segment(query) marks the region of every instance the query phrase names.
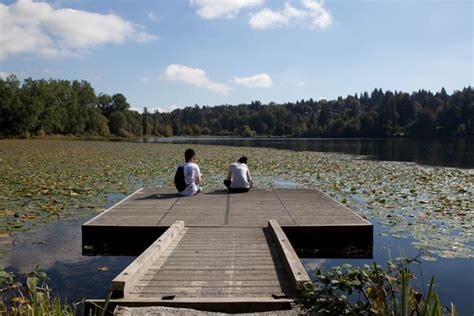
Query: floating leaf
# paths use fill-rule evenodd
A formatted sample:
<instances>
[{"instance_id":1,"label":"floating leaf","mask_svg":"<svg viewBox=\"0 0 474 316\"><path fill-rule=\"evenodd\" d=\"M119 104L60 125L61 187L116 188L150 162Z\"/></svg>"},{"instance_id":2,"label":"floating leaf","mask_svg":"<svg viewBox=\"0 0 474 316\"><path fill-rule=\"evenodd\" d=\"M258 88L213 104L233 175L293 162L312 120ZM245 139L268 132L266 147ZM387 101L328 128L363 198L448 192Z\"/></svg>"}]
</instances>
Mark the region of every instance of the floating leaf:
<instances>
[{"instance_id":1,"label":"floating leaf","mask_svg":"<svg viewBox=\"0 0 474 316\"><path fill-rule=\"evenodd\" d=\"M100 271L109 271L110 269L109 267L105 266L101 266L97 267L97 270Z\"/></svg>"},{"instance_id":2,"label":"floating leaf","mask_svg":"<svg viewBox=\"0 0 474 316\"><path fill-rule=\"evenodd\" d=\"M29 300L26 298L21 296L19 297L14 297L10 300L14 303L19 304L24 304L29 303Z\"/></svg>"},{"instance_id":3,"label":"floating leaf","mask_svg":"<svg viewBox=\"0 0 474 316\"><path fill-rule=\"evenodd\" d=\"M441 253L449 248L449 253L443 253L443 257L474 257L474 221L474 173L473 169L438 168L426 167L408 163L363 160L353 156L333 153L301 152L263 148L247 147L245 152L249 159L249 165L256 187L294 187L317 188L342 201L349 207L369 220L389 219L380 235L411 237L421 248ZM190 145L162 144L152 144L107 142L11 140L0 140L0 223L1 237L9 237L9 232L29 230L33 224L71 218L97 213L142 186L172 187L175 167L182 160L183 152ZM242 147L194 145L206 189L221 188L227 165L242 154ZM459 245L454 249L450 248L454 244Z\"/></svg>"}]
</instances>

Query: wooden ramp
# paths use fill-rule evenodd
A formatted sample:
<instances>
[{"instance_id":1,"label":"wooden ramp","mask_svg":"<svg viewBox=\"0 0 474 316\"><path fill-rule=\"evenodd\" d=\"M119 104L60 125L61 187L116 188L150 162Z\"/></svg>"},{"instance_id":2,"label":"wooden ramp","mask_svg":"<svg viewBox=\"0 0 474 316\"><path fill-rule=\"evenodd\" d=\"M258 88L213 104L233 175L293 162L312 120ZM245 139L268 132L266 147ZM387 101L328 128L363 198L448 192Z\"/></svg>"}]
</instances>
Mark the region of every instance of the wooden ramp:
<instances>
[{"instance_id":1,"label":"wooden ramp","mask_svg":"<svg viewBox=\"0 0 474 316\"><path fill-rule=\"evenodd\" d=\"M148 239L144 252L113 280L111 287L113 294L112 304L131 306L144 306L155 305L192 308L214 311L236 312L290 309L304 283L310 280L290 242L292 236L294 241L303 240L315 245L330 234L347 239L350 234L372 240L372 225L349 209L317 190L287 190L281 189L255 190L242 194L229 194L224 191L214 191L191 197L178 197L174 192L152 189L141 189L83 225L83 247L90 250L99 249L102 242L110 249L129 243L128 248L140 240Z\"/></svg>"}]
</instances>

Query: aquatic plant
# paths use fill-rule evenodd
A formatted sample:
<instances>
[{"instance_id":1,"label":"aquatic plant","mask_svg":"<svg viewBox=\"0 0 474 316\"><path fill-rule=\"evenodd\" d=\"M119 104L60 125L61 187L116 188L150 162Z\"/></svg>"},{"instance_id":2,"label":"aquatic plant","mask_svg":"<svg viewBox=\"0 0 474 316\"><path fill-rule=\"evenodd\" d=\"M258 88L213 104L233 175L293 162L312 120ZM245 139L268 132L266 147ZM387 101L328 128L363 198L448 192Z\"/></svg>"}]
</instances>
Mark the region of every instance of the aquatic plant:
<instances>
[{"instance_id":1,"label":"aquatic plant","mask_svg":"<svg viewBox=\"0 0 474 316\"><path fill-rule=\"evenodd\" d=\"M427 290L417 288L414 284L417 277L410 268L411 263L418 262L418 258L410 259L404 257L388 262L386 269L376 264L357 267L347 264L333 267L331 271L316 270L313 283L307 283L301 295L300 302L308 313L316 315L369 315L367 314L400 316L413 315L429 316L434 315L456 315L456 310L453 303L449 308L441 305L435 290L435 276L432 277Z\"/></svg>"},{"instance_id":2,"label":"aquatic plant","mask_svg":"<svg viewBox=\"0 0 474 316\"><path fill-rule=\"evenodd\" d=\"M203 184L207 190L222 188L222 180L228 164L244 154L249 157L249 164L256 187L264 188L275 187L316 188L321 189L365 217L386 227L379 235L397 238L411 238L413 247L426 251L425 260L434 260L438 257L451 258L474 258L474 199L474 170L450 168L425 167L410 163L367 161L353 156L333 153L301 152L263 148L199 145L71 141L57 140L0 140L0 257L12 247L11 240L13 235L40 223L81 217L102 211L106 205L117 201L142 186L173 187L174 169L181 160L185 149L192 146L198 154L197 158L203 174Z\"/></svg>"},{"instance_id":3,"label":"aquatic plant","mask_svg":"<svg viewBox=\"0 0 474 316\"><path fill-rule=\"evenodd\" d=\"M27 316L41 316L46 315L65 316L76 315L77 308L80 303L70 304L63 300L58 296L54 296L51 289L46 283L46 274L40 270L36 270L26 274L26 284L22 284L17 282L13 282L13 274L10 272L10 278L4 279L1 284L2 299L0 302L0 315Z\"/></svg>"}]
</instances>

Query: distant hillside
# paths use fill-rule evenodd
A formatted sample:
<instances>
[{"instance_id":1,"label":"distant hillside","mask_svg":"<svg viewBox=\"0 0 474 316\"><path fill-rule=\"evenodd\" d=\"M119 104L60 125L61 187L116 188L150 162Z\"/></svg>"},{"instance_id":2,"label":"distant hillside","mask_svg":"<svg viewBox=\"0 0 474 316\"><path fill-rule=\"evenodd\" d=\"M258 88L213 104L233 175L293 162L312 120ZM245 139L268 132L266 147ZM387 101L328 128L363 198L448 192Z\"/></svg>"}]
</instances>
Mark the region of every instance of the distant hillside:
<instances>
[{"instance_id":1,"label":"distant hillside","mask_svg":"<svg viewBox=\"0 0 474 316\"><path fill-rule=\"evenodd\" d=\"M438 93L422 90L411 93L384 91L378 89L330 101L324 100L316 101L312 99L280 104L270 103L265 105L256 100L250 104L188 107L168 113L149 113L145 107L143 114L131 110L125 96L118 94L111 96L103 94L96 95L90 83L83 81L52 80L37 80L27 79L21 84L14 75L0 80L0 137L11 137L53 134L107 137L111 135L124 136L159 135L163 136L184 135L231 135L248 137L259 136L330 137L392 137L396 136L419 137L446 136L474 136L474 91L470 86L449 96L443 87Z\"/></svg>"}]
</instances>

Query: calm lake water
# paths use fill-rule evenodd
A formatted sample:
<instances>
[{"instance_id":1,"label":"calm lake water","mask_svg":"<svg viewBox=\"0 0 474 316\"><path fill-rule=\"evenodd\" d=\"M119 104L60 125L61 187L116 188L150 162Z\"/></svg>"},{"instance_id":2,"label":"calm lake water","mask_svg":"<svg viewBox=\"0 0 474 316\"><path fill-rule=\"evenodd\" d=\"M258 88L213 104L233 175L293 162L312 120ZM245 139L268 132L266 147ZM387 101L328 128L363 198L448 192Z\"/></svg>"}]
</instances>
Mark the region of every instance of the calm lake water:
<instances>
[{"instance_id":1,"label":"calm lake water","mask_svg":"<svg viewBox=\"0 0 474 316\"><path fill-rule=\"evenodd\" d=\"M81 234L80 227L89 217L78 217L74 220L55 222L15 236L15 248L0 259L0 264L10 270L31 271L37 265L47 273L50 279L48 283L55 291L72 302L79 301L83 298L104 298L112 279L132 261L134 257L121 257L103 256L87 257L81 255ZM277 139L273 138L267 139L175 138L148 138L133 140L139 142L163 142L216 144L237 146L270 147L295 150L330 152L339 152L354 155L359 159L409 161L424 165L444 166L466 168L474 168L473 139L421 140L397 139L382 140L366 139ZM436 275L436 288L442 303L454 302L460 315L474 315L474 260L458 258L449 259L437 257L437 261L425 261L419 266L412 267L419 277L416 284L421 288L426 288L432 275ZM374 236L373 259L332 259L328 258L314 259L301 259L310 276L316 268L321 266L327 269L338 264L349 263L355 265L371 264L375 261L383 265L387 260L400 256L401 253L412 258L420 253L412 246L410 238L400 239L382 235L389 228L379 224L379 219L369 219L374 225ZM107 267L108 271L99 271L97 267ZM114 196L115 200L124 196Z\"/></svg>"},{"instance_id":2,"label":"calm lake water","mask_svg":"<svg viewBox=\"0 0 474 316\"><path fill-rule=\"evenodd\" d=\"M207 138L201 137L197 138L189 137L171 137L169 138L139 138L132 140L138 142L150 142L202 144L255 147L267 147L300 151L335 152L353 155L362 156L366 159L388 161L398 161L413 162L423 165L469 168L474 168L474 138L414 139L397 138L389 139L334 139L282 138L223 138L211 137Z\"/></svg>"}]
</instances>

